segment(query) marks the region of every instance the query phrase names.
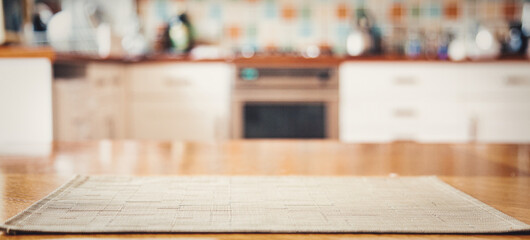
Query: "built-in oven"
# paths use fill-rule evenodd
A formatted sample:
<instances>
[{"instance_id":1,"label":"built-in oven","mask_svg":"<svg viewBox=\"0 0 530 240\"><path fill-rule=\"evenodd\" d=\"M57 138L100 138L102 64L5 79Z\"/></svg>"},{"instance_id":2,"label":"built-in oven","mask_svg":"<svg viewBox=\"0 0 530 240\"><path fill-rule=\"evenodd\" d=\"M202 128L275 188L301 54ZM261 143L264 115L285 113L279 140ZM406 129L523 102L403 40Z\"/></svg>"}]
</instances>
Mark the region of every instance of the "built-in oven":
<instances>
[{"instance_id":1,"label":"built-in oven","mask_svg":"<svg viewBox=\"0 0 530 240\"><path fill-rule=\"evenodd\" d=\"M338 139L338 84L337 67L333 65L314 65L306 66L300 65L292 66L244 64L237 64L237 75L233 90L232 107L232 138L319 138Z\"/></svg>"}]
</instances>

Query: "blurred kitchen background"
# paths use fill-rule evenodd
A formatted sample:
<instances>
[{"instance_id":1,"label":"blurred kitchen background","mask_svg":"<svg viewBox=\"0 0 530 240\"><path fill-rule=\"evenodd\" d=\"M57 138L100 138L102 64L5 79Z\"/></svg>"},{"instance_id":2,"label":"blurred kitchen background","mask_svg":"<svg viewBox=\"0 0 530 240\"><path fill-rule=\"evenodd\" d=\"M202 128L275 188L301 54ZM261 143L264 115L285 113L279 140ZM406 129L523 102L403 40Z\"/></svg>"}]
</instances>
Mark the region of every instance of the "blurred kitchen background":
<instances>
[{"instance_id":1,"label":"blurred kitchen background","mask_svg":"<svg viewBox=\"0 0 530 240\"><path fill-rule=\"evenodd\" d=\"M107 139L177 140L204 141L249 138L322 138L353 142L417 141L422 142L530 142L530 50L527 46L530 34L530 1L519 0L163 0L3 0L0 21L0 56L0 105L6 117L0 120L0 128L7 133L0 141L9 142L45 140L72 141Z\"/></svg>"}]
</instances>

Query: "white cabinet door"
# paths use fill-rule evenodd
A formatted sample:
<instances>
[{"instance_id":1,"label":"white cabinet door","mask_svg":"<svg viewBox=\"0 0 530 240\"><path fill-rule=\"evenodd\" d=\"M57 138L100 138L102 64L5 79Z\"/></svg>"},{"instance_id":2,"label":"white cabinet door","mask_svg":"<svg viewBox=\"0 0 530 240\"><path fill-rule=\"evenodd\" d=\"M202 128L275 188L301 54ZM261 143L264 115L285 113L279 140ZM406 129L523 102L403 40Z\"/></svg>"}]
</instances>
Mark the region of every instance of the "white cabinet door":
<instances>
[{"instance_id":1,"label":"white cabinet door","mask_svg":"<svg viewBox=\"0 0 530 240\"><path fill-rule=\"evenodd\" d=\"M53 83L54 99L54 139L60 141L79 141L91 139L91 125L90 112L88 109L88 100L89 98L88 83L85 79L80 78L78 79L55 79Z\"/></svg>"},{"instance_id":2,"label":"white cabinet door","mask_svg":"<svg viewBox=\"0 0 530 240\"><path fill-rule=\"evenodd\" d=\"M234 73L231 65L222 63L170 63L166 64L138 64L128 70L129 78L131 82L131 104L129 119L130 123L129 132L131 138L162 140L175 140L208 141L228 138L229 130L229 104L230 86Z\"/></svg>"},{"instance_id":3,"label":"white cabinet door","mask_svg":"<svg viewBox=\"0 0 530 240\"><path fill-rule=\"evenodd\" d=\"M429 142L460 142L469 140L469 127L468 118L461 103L464 85L458 78L459 71L455 64L409 63L347 63L340 66L340 100L341 110L340 114L341 140L355 142L379 142L399 140L411 140Z\"/></svg>"},{"instance_id":4,"label":"white cabinet door","mask_svg":"<svg viewBox=\"0 0 530 240\"><path fill-rule=\"evenodd\" d=\"M346 63L340 66L340 90L342 91L341 98L348 100L358 99L376 101L434 101L439 100L444 101L448 98L455 98L464 88L464 84L457 75L461 74L457 65L444 63L440 64L426 63L374 63Z\"/></svg>"},{"instance_id":5,"label":"white cabinet door","mask_svg":"<svg viewBox=\"0 0 530 240\"><path fill-rule=\"evenodd\" d=\"M0 110L1 114L0 121L0 143L39 143L51 141L53 137L52 120L52 70L50 61L48 59L32 58L5 58L0 60Z\"/></svg>"},{"instance_id":6,"label":"white cabinet door","mask_svg":"<svg viewBox=\"0 0 530 240\"><path fill-rule=\"evenodd\" d=\"M466 110L465 106L460 102L448 99L447 101L431 102L422 102L420 109L420 120L418 126L418 136L417 140L421 142L467 142L471 140L472 132L471 133L472 120Z\"/></svg>"},{"instance_id":7,"label":"white cabinet door","mask_svg":"<svg viewBox=\"0 0 530 240\"><path fill-rule=\"evenodd\" d=\"M229 64L221 63L163 63L155 64L148 63L144 64L134 64L127 70L130 77L132 94L155 95L165 94L170 95L177 94L181 92L200 93L206 93L213 97L227 97L230 86L230 82L228 82L232 76L233 70Z\"/></svg>"},{"instance_id":8,"label":"white cabinet door","mask_svg":"<svg viewBox=\"0 0 530 240\"><path fill-rule=\"evenodd\" d=\"M497 63L468 63L464 64L450 63L347 63L341 66L341 139L347 141L388 141L406 139L427 142L458 142L474 140L481 142L530 142L530 64L518 62Z\"/></svg>"},{"instance_id":9,"label":"white cabinet door","mask_svg":"<svg viewBox=\"0 0 530 240\"><path fill-rule=\"evenodd\" d=\"M222 138L219 132L219 129L223 123L223 116L217 112L210 110L220 106L215 106L211 103L193 104L181 104L170 102L154 102L142 101L140 102L134 102L132 106L132 133L135 138L151 140L176 140L199 141L210 141Z\"/></svg>"},{"instance_id":10,"label":"white cabinet door","mask_svg":"<svg viewBox=\"0 0 530 240\"><path fill-rule=\"evenodd\" d=\"M466 100L472 102L524 102L528 103L530 98L530 63L509 62L507 63L485 63L469 64L461 76L466 81Z\"/></svg>"},{"instance_id":11,"label":"white cabinet door","mask_svg":"<svg viewBox=\"0 0 530 240\"><path fill-rule=\"evenodd\" d=\"M115 139L124 138L126 127L125 123L126 105L126 92L125 65L121 64L97 63L87 65L87 73L88 89L90 97L88 104L88 108L90 112L91 130L90 139Z\"/></svg>"},{"instance_id":12,"label":"white cabinet door","mask_svg":"<svg viewBox=\"0 0 530 240\"><path fill-rule=\"evenodd\" d=\"M469 115L475 119L475 129L474 140L481 142L505 142L526 143L530 143L530 64L518 62L508 62L504 63L486 63L474 64L466 69L465 76L467 81L466 98L466 105Z\"/></svg>"},{"instance_id":13,"label":"white cabinet door","mask_svg":"<svg viewBox=\"0 0 530 240\"><path fill-rule=\"evenodd\" d=\"M86 75L76 79L55 79L54 84L54 107L55 139L63 141L75 141L109 139L117 139L125 137L125 111L126 107L124 76L124 65L119 64L99 63L90 63L86 68Z\"/></svg>"},{"instance_id":14,"label":"white cabinet door","mask_svg":"<svg viewBox=\"0 0 530 240\"><path fill-rule=\"evenodd\" d=\"M530 102L523 103L523 102L516 103L512 102L474 102L467 105L471 115L474 116L476 132L474 138L475 140L480 142L507 143L530 143Z\"/></svg>"}]
</instances>

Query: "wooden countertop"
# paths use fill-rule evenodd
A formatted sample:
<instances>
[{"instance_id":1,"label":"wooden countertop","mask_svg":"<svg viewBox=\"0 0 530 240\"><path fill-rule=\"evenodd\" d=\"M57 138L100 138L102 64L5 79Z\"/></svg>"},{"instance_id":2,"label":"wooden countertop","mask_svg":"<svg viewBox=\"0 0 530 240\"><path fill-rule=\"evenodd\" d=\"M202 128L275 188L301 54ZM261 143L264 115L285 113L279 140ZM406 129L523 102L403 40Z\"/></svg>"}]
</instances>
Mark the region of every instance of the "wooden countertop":
<instances>
[{"instance_id":1,"label":"wooden countertop","mask_svg":"<svg viewBox=\"0 0 530 240\"><path fill-rule=\"evenodd\" d=\"M283 54L263 55L258 55L249 58L237 57L210 59L194 59L187 55L180 55L160 53L149 54L144 56L132 58L121 56L111 56L104 58L93 55L74 53L64 53L56 52L50 47L6 46L0 46L0 58L7 57L33 57L48 58L51 62L66 63L77 63L100 62L130 64L137 63L156 63L179 62L222 62L231 63L248 66L258 65L285 66L299 65L306 66L337 66L342 63L347 61L352 62L418 62L447 63L460 64L465 63L488 62L525 62L530 63L530 59L522 57L503 57L496 59L473 61L469 60L456 62L446 60L428 59L423 57L417 58L408 58L404 56L390 55L368 56L353 57L341 56L325 55L315 58L305 58L301 56Z\"/></svg>"},{"instance_id":2,"label":"wooden countertop","mask_svg":"<svg viewBox=\"0 0 530 240\"><path fill-rule=\"evenodd\" d=\"M32 47L12 46L2 46L0 49L0 58L48 58L52 63L55 59L56 55L52 48L48 47Z\"/></svg>"},{"instance_id":3,"label":"wooden countertop","mask_svg":"<svg viewBox=\"0 0 530 240\"><path fill-rule=\"evenodd\" d=\"M276 65L280 66L301 65L305 66L314 65L336 66L344 62L415 62L446 63L459 64L466 63L489 62L526 62L530 63L530 59L519 57L504 57L497 59L470 61L470 60L456 62L445 60L418 58L413 59L402 56L385 55L379 56L346 57L340 56L322 56L315 58L305 58L301 56L289 55L259 55L248 58L239 57L208 59L194 59L187 55L157 54L152 54L140 57L133 58L129 58L118 56L110 56L106 58L100 58L96 56L75 54L57 53L56 62L70 63L68 62L101 62L129 64L140 63L156 63L179 62L221 62L232 63L242 65Z\"/></svg>"},{"instance_id":4,"label":"wooden countertop","mask_svg":"<svg viewBox=\"0 0 530 240\"><path fill-rule=\"evenodd\" d=\"M47 145L0 145L0 150L23 149L26 154L35 149L50 149L49 154L29 156L0 155L0 188L2 196L0 204L0 217L3 222L46 195L69 179L74 174L158 175L315 175L400 176L436 175L446 182L476 198L530 225L530 145L490 144L421 144L406 142L386 144L349 144L326 140L241 140L212 143L121 141L76 142L57 142ZM500 239L530 239L530 235L471 235L335 234L162 234L137 235L62 235L0 236L6 239L28 238L33 239L80 238L109 238L136 237L140 238L233 239L369 239L375 238L396 239Z\"/></svg>"}]
</instances>

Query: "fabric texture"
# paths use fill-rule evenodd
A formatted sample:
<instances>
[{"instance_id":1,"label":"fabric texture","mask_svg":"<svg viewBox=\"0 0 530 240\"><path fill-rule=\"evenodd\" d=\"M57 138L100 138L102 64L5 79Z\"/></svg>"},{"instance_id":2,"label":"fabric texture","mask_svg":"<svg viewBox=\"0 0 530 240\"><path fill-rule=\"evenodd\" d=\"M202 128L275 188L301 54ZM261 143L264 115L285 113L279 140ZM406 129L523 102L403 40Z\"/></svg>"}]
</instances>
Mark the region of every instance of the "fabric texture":
<instances>
[{"instance_id":1,"label":"fabric texture","mask_svg":"<svg viewBox=\"0 0 530 240\"><path fill-rule=\"evenodd\" d=\"M232 176L133 177L115 176L77 176L52 193L9 220L0 227L6 234L35 233L166 233L174 232L203 233L225 232L230 233L252 232L273 233L501 233L530 231L530 226L503 213L454 188L435 177L405 177L393 178L371 177L302 177L296 176L276 177Z\"/></svg>"}]
</instances>

